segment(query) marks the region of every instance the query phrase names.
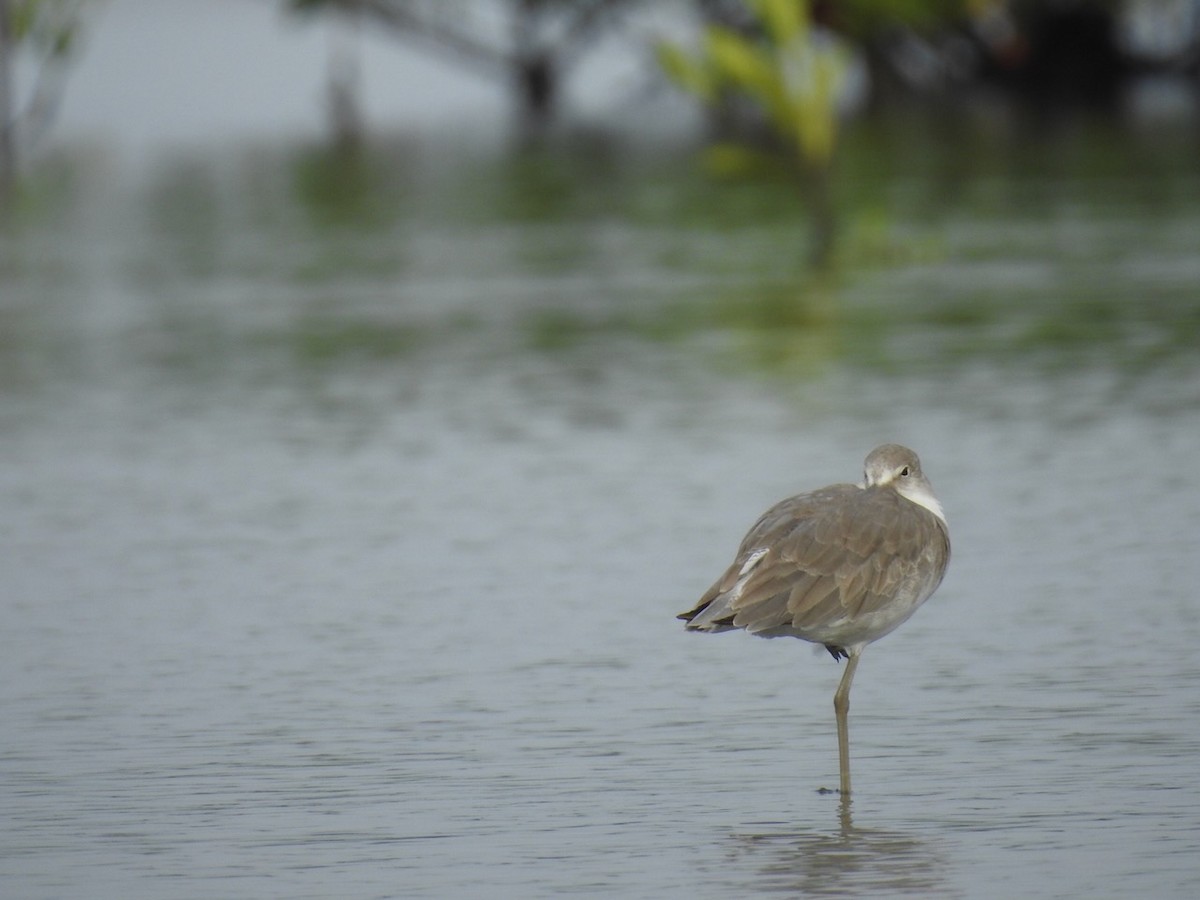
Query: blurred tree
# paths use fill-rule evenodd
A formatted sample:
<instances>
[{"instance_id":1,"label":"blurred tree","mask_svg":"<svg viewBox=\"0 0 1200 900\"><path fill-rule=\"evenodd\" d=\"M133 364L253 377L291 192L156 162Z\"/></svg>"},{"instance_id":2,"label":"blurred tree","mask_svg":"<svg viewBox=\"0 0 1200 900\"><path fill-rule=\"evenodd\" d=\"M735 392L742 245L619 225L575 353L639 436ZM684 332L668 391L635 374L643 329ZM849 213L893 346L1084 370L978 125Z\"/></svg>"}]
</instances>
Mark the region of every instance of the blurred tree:
<instances>
[{"instance_id":1,"label":"blurred tree","mask_svg":"<svg viewBox=\"0 0 1200 900\"><path fill-rule=\"evenodd\" d=\"M362 137L364 119L359 101L359 89L361 81L360 48L362 18L357 9L341 6L330 13L335 18L329 44L328 89L329 114L335 143L341 150L352 151L357 148Z\"/></svg>"},{"instance_id":2,"label":"blurred tree","mask_svg":"<svg viewBox=\"0 0 1200 900\"><path fill-rule=\"evenodd\" d=\"M85 0L0 0L0 202L15 180L20 151L34 144L48 128L57 109L66 68L77 40ZM18 56L29 60L33 78L27 91L19 91L17 81Z\"/></svg>"},{"instance_id":3,"label":"blurred tree","mask_svg":"<svg viewBox=\"0 0 1200 900\"><path fill-rule=\"evenodd\" d=\"M481 71L485 76L507 78L518 99L521 124L525 132L538 132L554 119L562 80L592 44L605 34L613 14L639 0L494 0L483 9L477 0L285 0L296 11L338 11L372 21L399 35L419 42ZM503 12L501 23L488 16L486 11L497 8Z\"/></svg>"},{"instance_id":4,"label":"blurred tree","mask_svg":"<svg viewBox=\"0 0 1200 900\"><path fill-rule=\"evenodd\" d=\"M849 50L829 34L820 34L814 28L805 0L746 0L755 17L744 30L721 24L710 24L706 29L700 54L692 55L670 43L660 45L660 59L669 76L709 105L720 106L747 100L762 112L775 135L806 169L817 170L827 167L832 156L837 129L836 102L849 64ZM740 147L722 148L723 158L734 161L744 158Z\"/></svg>"},{"instance_id":5,"label":"blurred tree","mask_svg":"<svg viewBox=\"0 0 1200 900\"><path fill-rule=\"evenodd\" d=\"M706 25L700 52L695 55L667 42L659 46L660 60L669 77L710 106L721 108L746 101L761 112L770 131L771 145L793 164L807 186L814 227L812 258L819 266L827 263L833 248L834 220L829 191L829 176L838 134L838 105L851 61L851 49L832 33L814 26L807 0L746 0L746 9L752 16L737 27L720 23ZM751 171L771 165L770 155L743 142L714 145L708 155L710 165L724 173Z\"/></svg>"},{"instance_id":6,"label":"blurred tree","mask_svg":"<svg viewBox=\"0 0 1200 900\"><path fill-rule=\"evenodd\" d=\"M1007 43L989 46L983 77L1012 93L1044 121L1054 120L1065 107L1096 112L1113 112L1118 109L1121 90L1126 79L1141 67L1128 45L1122 46L1119 21L1122 7L1131 5L1113 0L1048 4L1022 0L1012 0L1007 6L1010 30ZM1151 4L1142 3L1142 12L1149 12Z\"/></svg>"},{"instance_id":7,"label":"blurred tree","mask_svg":"<svg viewBox=\"0 0 1200 900\"><path fill-rule=\"evenodd\" d=\"M869 72L868 82L873 100L876 92L887 90L894 79L909 80L914 56L923 56L927 65L941 66L942 47L928 39L957 35L966 22L1007 6L1008 0L826 0L792 0L805 8L812 24L826 33L836 34L851 43L862 56ZM723 26L745 35L761 34L762 28L756 4L745 0L694 0L706 24Z\"/></svg>"},{"instance_id":8,"label":"blurred tree","mask_svg":"<svg viewBox=\"0 0 1200 900\"><path fill-rule=\"evenodd\" d=\"M779 167L780 159L800 176L813 215L812 260L818 267L829 262L834 248L835 220L831 186L841 116L852 106L865 103L895 77L897 49L917 43L923 33L948 32L1003 0L823 0L695 0L705 24L698 52L669 43L659 45L659 59L668 76L712 110L719 130L727 139L717 142L706 155L711 168L727 175Z\"/></svg>"}]
</instances>

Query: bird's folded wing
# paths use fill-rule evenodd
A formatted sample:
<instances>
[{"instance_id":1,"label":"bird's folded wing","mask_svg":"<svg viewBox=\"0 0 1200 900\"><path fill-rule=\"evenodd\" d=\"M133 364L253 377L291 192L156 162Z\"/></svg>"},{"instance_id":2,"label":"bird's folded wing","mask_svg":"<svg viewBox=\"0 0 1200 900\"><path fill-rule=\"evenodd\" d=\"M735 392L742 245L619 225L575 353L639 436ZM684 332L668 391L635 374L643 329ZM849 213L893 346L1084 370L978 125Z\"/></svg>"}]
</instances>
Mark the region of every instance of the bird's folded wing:
<instances>
[{"instance_id":1,"label":"bird's folded wing","mask_svg":"<svg viewBox=\"0 0 1200 900\"><path fill-rule=\"evenodd\" d=\"M852 485L839 485L787 499L766 512L748 533L734 562L688 615L692 627L713 630L741 627L755 634L788 627L796 630L868 614L887 604L899 589L919 578L921 572L937 573L925 590L935 588L949 551L944 532L935 517L890 490L862 489Z\"/></svg>"}]
</instances>

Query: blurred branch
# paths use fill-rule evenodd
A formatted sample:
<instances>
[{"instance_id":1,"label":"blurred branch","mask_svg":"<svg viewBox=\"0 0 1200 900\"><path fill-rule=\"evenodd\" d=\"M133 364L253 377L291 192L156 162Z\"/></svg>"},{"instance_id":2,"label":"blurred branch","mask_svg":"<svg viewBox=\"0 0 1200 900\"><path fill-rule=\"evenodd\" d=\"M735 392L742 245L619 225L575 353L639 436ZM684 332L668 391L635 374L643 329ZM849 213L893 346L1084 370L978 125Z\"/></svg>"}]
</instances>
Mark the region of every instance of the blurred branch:
<instances>
[{"instance_id":1,"label":"blurred branch","mask_svg":"<svg viewBox=\"0 0 1200 900\"><path fill-rule=\"evenodd\" d=\"M622 7L631 6L637 0L594 0L586 5L566 30L558 46L558 55L563 58L576 53L578 48L590 40L594 39L602 16L617 11Z\"/></svg>"},{"instance_id":2,"label":"blurred branch","mask_svg":"<svg viewBox=\"0 0 1200 900\"><path fill-rule=\"evenodd\" d=\"M322 9L336 9L371 17L378 23L403 36L416 39L440 51L449 51L465 61L482 68L493 74L500 71L506 71L511 62L510 56L468 31L422 15L413 4L398 0L291 0L291 6L299 11L314 11Z\"/></svg>"},{"instance_id":3,"label":"blurred branch","mask_svg":"<svg viewBox=\"0 0 1200 900\"><path fill-rule=\"evenodd\" d=\"M16 164L13 71L13 57L15 53L11 0L0 0L0 206L4 205L5 196L15 177Z\"/></svg>"},{"instance_id":4,"label":"blurred branch","mask_svg":"<svg viewBox=\"0 0 1200 900\"><path fill-rule=\"evenodd\" d=\"M77 42L84 0L0 0L0 185L9 186L15 179L21 150L34 145L49 128L57 112L68 65ZM20 52L32 56L35 62L32 84L24 101L19 97L15 74L17 56Z\"/></svg>"},{"instance_id":5,"label":"blurred branch","mask_svg":"<svg viewBox=\"0 0 1200 900\"><path fill-rule=\"evenodd\" d=\"M467 27L468 15L448 17L448 2L422 3L417 0L288 0L288 6L297 11L339 10L372 20L402 38L412 39L440 53L446 54L490 77L507 78L519 96L525 127L539 128L551 119L561 80L571 65L579 60L587 46L601 36L608 15L646 0L501 0L499 6L505 10L511 27L490 34ZM460 2L459 8L473 5Z\"/></svg>"}]
</instances>

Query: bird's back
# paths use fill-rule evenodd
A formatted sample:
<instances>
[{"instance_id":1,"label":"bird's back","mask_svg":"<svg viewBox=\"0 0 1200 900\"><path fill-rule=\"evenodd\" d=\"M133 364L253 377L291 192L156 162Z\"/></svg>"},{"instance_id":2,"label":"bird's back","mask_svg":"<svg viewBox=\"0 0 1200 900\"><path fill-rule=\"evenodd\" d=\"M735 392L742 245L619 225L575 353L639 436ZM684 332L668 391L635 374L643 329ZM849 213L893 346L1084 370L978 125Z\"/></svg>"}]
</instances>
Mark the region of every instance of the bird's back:
<instances>
[{"instance_id":1,"label":"bird's back","mask_svg":"<svg viewBox=\"0 0 1200 900\"><path fill-rule=\"evenodd\" d=\"M718 631L740 628L761 636L793 636L839 648L865 644L885 635L905 620L939 585L949 560L950 546L945 524L937 515L884 486L866 487L840 484L788 498L765 512L745 536L734 562L692 609L680 615L691 630Z\"/></svg>"}]
</instances>

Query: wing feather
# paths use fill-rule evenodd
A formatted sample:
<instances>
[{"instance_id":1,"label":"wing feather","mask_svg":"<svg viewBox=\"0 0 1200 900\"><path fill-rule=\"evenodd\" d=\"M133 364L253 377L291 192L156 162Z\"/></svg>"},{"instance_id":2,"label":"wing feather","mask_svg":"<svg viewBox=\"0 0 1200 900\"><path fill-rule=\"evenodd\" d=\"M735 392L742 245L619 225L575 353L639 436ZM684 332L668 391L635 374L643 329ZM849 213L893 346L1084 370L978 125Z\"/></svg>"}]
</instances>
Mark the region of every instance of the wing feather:
<instances>
[{"instance_id":1,"label":"wing feather","mask_svg":"<svg viewBox=\"0 0 1200 900\"><path fill-rule=\"evenodd\" d=\"M787 499L768 510L748 532L739 549L738 557L691 611L681 614L692 629L713 630L743 628L754 633L787 633L800 635L831 622L870 615L888 605L899 590L914 584L925 597L939 584L949 556L949 544L944 525L936 516L888 488L836 485Z\"/></svg>"}]
</instances>

